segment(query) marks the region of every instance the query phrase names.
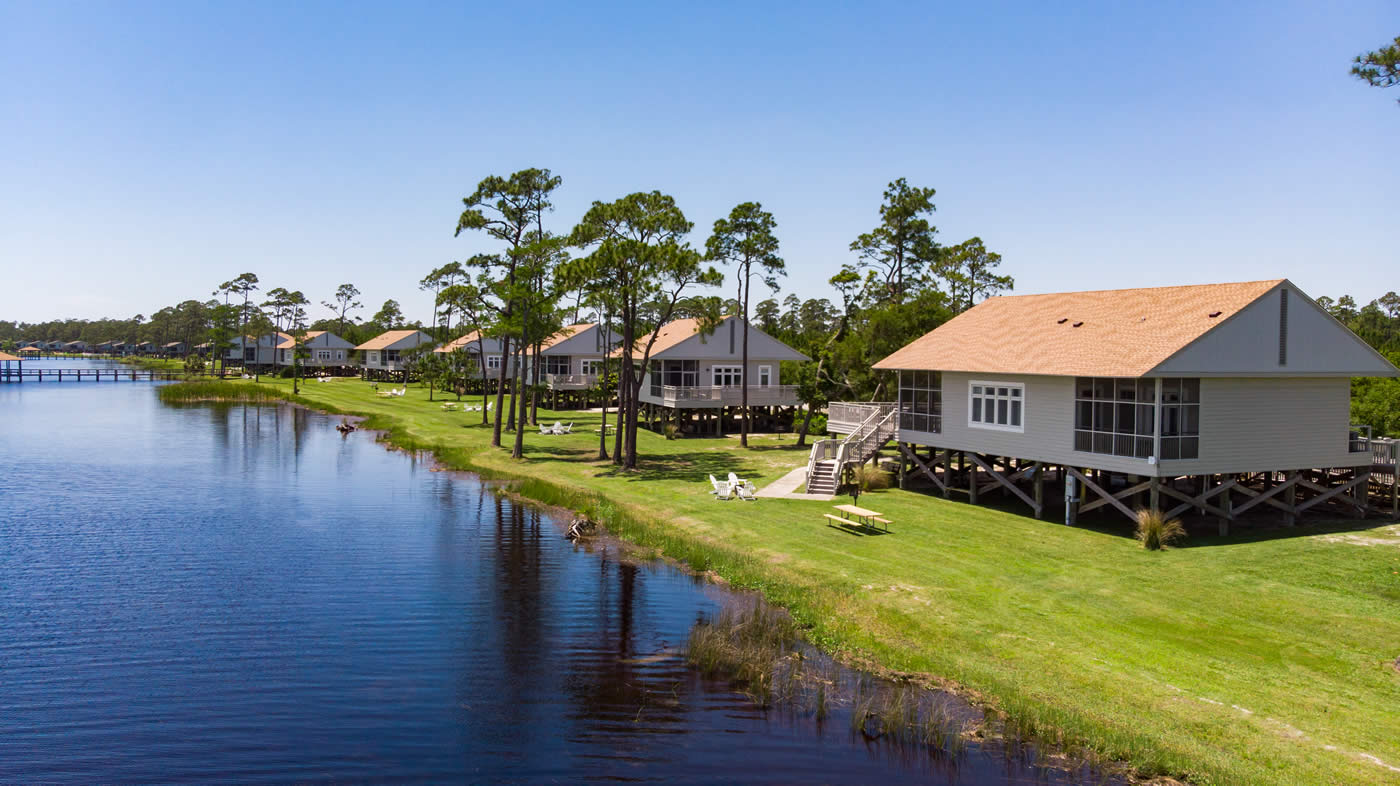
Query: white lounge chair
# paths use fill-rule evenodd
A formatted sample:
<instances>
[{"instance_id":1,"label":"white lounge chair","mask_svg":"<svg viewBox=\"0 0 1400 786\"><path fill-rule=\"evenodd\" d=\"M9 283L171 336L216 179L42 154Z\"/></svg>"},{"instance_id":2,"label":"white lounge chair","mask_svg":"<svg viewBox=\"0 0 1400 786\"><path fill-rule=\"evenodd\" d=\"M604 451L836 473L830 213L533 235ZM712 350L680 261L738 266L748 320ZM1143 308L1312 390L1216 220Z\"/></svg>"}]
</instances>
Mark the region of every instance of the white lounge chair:
<instances>
[{"instance_id":1,"label":"white lounge chair","mask_svg":"<svg viewBox=\"0 0 1400 786\"><path fill-rule=\"evenodd\" d=\"M727 500L732 498L732 486L727 482L718 480L711 474L709 478L713 488L711 492L715 496L717 500Z\"/></svg>"},{"instance_id":2,"label":"white lounge chair","mask_svg":"<svg viewBox=\"0 0 1400 786\"><path fill-rule=\"evenodd\" d=\"M564 427L560 422L556 421L553 425L548 428L550 429L549 433L560 435L564 433Z\"/></svg>"},{"instance_id":3,"label":"white lounge chair","mask_svg":"<svg viewBox=\"0 0 1400 786\"><path fill-rule=\"evenodd\" d=\"M539 433L542 435L552 435L555 433L552 428L543 424L539 424Z\"/></svg>"},{"instance_id":4,"label":"white lounge chair","mask_svg":"<svg viewBox=\"0 0 1400 786\"><path fill-rule=\"evenodd\" d=\"M748 482L747 481L738 477L734 472L728 472L728 480L732 487L737 487Z\"/></svg>"},{"instance_id":5,"label":"white lounge chair","mask_svg":"<svg viewBox=\"0 0 1400 786\"><path fill-rule=\"evenodd\" d=\"M556 433L563 434L571 434L573 423L574 422L570 422L563 426L562 430L556 431Z\"/></svg>"},{"instance_id":6,"label":"white lounge chair","mask_svg":"<svg viewBox=\"0 0 1400 786\"><path fill-rule=\"evenodd\" d=\"M752 483L745 481L744 483L733 487L736 494L742 500L757 501L755 494L756 490Z\"/></svg>"}]
</instances>

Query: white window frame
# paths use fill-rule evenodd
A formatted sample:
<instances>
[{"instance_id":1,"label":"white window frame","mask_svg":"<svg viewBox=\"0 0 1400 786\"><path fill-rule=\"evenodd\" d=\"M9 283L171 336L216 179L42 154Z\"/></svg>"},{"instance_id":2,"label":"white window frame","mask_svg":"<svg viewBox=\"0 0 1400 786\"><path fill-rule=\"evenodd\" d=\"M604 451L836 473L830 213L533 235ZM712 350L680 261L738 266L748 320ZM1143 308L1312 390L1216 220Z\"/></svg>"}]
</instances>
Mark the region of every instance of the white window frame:
<instances>
[{"instance_id":1,"label":"white window frame","mask_svg":"<svg viewBox=\"0 0 1400 786\"><path fill-rule=\"evenodd\" d=\"M743 374L743 365L715 365L711 367L711 383L713 387L727 387L738 388L742 386ZM731 377L737 374L739 379L739 384L723 385L719 382L722 372L725 377Z\"/></svg>"},{"instance_id":2,"label":"white window frame","mask_svg":"<svg viewBox=\"0 0 1400 786\"><path fill-rule=\"evenodd\" d=\"M502 356L499 354L487 354L485 361L485 368L488 370L499 370L501 367L501 360Z\"/></svg>"},{"instance_id":3,"label":"white window frame","mask_svg":"<svg viewBox=\"0 0 1400 786\"><path fill-rule=\"evenodd\" d=\"M316 350L316 361L328 361L332 360L332 352L329 350Z\"/></svg>"},{"instance_id":4,"label":"white window frame","mask_svg":"<svg viewBox=\"0 0 1400 786\"><path fill-rule=\"evenodd\" d=\"M381 355L379 351L367 351L367 361L368 365L380 365L380 359Z\"/></svg>"},{"instance_id":5,"label":"white window frame","mask_svg":"<svg viewBox=\"0 0 1400 786\"><path fill-rule=\"evenodd\" d=\"M581 374L585 376L598 376L602 373L604 361L598 358L585 358L580 360L580 366Z\"/></svg>"},{"instance_id":6,"label":"white window frame","mask_svg":"<svg viewBox=\"0 0 1400 786\"><path fill-rule=\"evenodd\" d=\"M969 428L1002 431L1016 433L1023 433L1027 415L1025 383L1000 381L972 380L968 382L967 405L967 420ZM990 423L973 419L973 409L974 399L990 400L998 402L1007 401L1008 423L1004 424L994 422ZM1010 423L1012 409L1010 402L1018 398L1020 402L1020 422L1017 426ZM1004 397L995 393L989 395L985 392L985 388L1006 388L1008 393ZM975 394L974 390L979 388L984 389L982 393ZM1012 390L1019 391L1019 396L1013 395Z\"/></svg>"},{"instance_id":7,"label":"white window frame","mask_svg":"<svg viewBox=\"0 0 1400 786\"><path fill-rule=\"evenodd\" d=\"M758 375L759 387L772 387L772 369L771 365L760 365L758 368Z\"/></svg>"}]
</instances>

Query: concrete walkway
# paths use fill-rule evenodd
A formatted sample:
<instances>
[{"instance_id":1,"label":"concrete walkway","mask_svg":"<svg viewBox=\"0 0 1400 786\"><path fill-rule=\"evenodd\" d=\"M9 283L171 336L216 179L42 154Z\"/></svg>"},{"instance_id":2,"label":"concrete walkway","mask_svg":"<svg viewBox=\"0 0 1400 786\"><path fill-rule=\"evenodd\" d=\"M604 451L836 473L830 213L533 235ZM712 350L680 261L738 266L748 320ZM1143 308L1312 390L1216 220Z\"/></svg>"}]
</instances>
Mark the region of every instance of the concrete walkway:
<instances>
[{"instance_id":1,"label":"concrete walkway","mask_svg":"<svg viewBox=\"0 0 1400 786\"><path fill-rule=\"evenodd\" d=\"M794 469L782 477L756 492L755 496L761 498L773 498L796 499L814 501L831 501L835 499L835 495L795 493L797 489L805 483L806 477L806 467L802 466Z\"/></svg>"}]
</instances>

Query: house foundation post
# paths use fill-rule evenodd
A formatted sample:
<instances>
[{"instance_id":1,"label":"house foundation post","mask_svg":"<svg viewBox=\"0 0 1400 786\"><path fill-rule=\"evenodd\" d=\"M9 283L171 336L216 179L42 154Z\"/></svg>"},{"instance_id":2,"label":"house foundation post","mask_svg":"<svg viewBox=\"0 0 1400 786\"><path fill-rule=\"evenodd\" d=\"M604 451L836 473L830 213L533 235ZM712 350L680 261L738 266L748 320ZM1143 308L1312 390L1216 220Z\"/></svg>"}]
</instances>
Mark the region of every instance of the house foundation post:
<instances>
[{"instance_id":1,"label":"house foundation post","mask_svg":"<svg viewBox=\"0 0 1400 786\"><path fill-rule=\"evenodd\" d=\"M1041 462L1035 462L1035 468L1033 474L1033 480L1035 507L1035 515L1037 519L1043 519L1044 507L1044 467Z\"/></svg>"},{"instance_id":2,"label":"house foundation post","mask_svg":"<svg viewBox=\"0 0 1400 786\"><path fill-rule=\"evenodd\" d=\"M1221 494L1220 507L1224 514L1218 518L1218 534L1223 537L1229 535L1230 521L1233 517L1233 505L1232 501L1233 493L1233 489L1228 489ZM1225 475L1221 477L1222 484L1231 483L1234 478L1230 475Z\"/></svg>"},{"instance_id":3,"label":"house foundation post","mask_svg":"<svg viewBox=\"0 0 1400 786\"><path fill-rule=\"evenodd\" d=\"M1297 496L1296 485L1292 482L1297 476L1298 472L1284 472L1283 477L1283 482L1289 485L1280 493L1281 500L1287 507L1284 517L1284 526L1289 527L1296 526L1297 520L1296 506Z\"/></svg>"},{"instance_id":4,"label":"house foundation post","mask_svg":"<svg viewBox=\"0 0 1400 786\"><path fill-rule=\"evenodd\" d=\"M965 468L967 472L967 478L970 504L978 504L978 481L977 472L978 468L975 464L969 466L965 457L965 453L959 452L959 461L960 469Z\"/></svg>"}]
</instances>

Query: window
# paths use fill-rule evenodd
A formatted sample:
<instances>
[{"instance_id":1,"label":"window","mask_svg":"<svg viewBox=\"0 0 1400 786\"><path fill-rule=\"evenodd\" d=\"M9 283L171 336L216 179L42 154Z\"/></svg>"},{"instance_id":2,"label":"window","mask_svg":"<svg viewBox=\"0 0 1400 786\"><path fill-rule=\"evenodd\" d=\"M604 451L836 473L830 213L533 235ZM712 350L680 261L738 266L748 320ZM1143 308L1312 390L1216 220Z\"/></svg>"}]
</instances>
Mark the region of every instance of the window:
<instances>
[{"instance_id":1,"label":"window","mask_svg":"<svg viewBox=\"0 0 1400 786\"><path fill-rule=\"evenodd\" d=\"M489 370L499 370L501 367L501 355L487 355L485 361L485 368Z\"/></svg>"},{"instance_id":2,"label":"window","mask_svg":"<svg viewBox=\"0 0 1400 786\"><path fill-rule=\"evenodd\" d=\"M391 350L385 350L384 354L386 363L397 363L399 360L399 350L389 349Z\"/></svg>"},{"instance_id":3,"label":"window","mask_svg":"<svg viewBox=\"0 0 1400 786\"><path fill-rule=\"evenodd\" d=\"M771 384L771 366L763 365L758 368L759 385L762 387L769 387Z\"/></svg>"},{"instance_id":4,"label":"window","mask_svg":"<svg viewBox=\"0 0 1400 786\"><path fill-rule=\"evenodd\" d=\"M379 352L375 351L368 351L367 354L367 363L371 365L379 365Z\"/></svg>"},{"instance_id":5,"label":"window","mask_svg":"<svg viewBox=\"0 0 1400 786\"><path fill-rule=\"evenodd\" d=\"M1161 405L1161 460L1190 459L1198 458L1199 448L1200 396L1199 379L1163 379Z\"/></svg>"},{"instance_id":6,"label":"window","mask_svg":"<svg viewBox=\"0 0 1400 786\"><path fill-rule=\"evenodd\" d=\"M1153 455L1154 424L1158 424L1157 380L1151 379L1081 377L1076 379L1074 449L1078 451L1145 459ZM1162 379L1162 401L1160 407L1162 442L1160 459L1196 458L1198 453L1199 379Z\"/></svg>"},{"instance_id":7,"label":"window","mask_svg":"<svg viewBox=\"0 0 1400 786\"><path fill-rule=\"evenodd\" d=\"M717 365L712 367L713 385L717 387L738 387L742 385L742 366L721 366Z\"/></svg>"},{"instance_id":8,"label":"window","mask_svg":"<svg viewBox=\"0 0 1400 786\"><path fill-rule=\"evenodd\" d=\"M969 427L1023 432L1024 385L1016 383L971 381L969 385Z\"/></svg>"},{"instance_id":9,"label":"window","mask_svg":"<svg viewBox=\"0 0 1400 786\"><path fill-rule=\"evenodd\" d=\"M568 375L570 372L571 360L571 356L549 355L545 355L545 373L553 375Z\"/></svg>"},{"instance_id":10,"label":"window","mask_svg":"<svg viewBox=\"0 0 1400 786\"><path fill-rule=\"evenodd\" d=\"M244 361L256 361L256 347L244 347Z\"/></svg>"},{"instance_id":11,"label":"window","mask_svg":"<svg viewBox=\"0 0 1400 786\"><path fill-rule=\"evenodd\" d=\"M899 394L900 428L930 433L941 433L941 373L934 371L901 371L899 378Z\"/></svg>"},{"instance_id":12,"label":"window","mask_svg":"<svg viewBox=\"0 0 1400 786\"><path fill-rule=\"evenodd\" d=\"M588 376L597 376L603 374L603 361L600 359L585 359L581 361L581 374Z\"/></svg>"},{"instance_id":13,"label":"window","mask_svg":"<svg viewBox=\"0 0 1400 786\"><path fill-rule=\"evenodd\" d=\"M319 361L328 361L332 359L332 352L329 350L316 350L316 359Z\"/></svg>"}]
</instances>

